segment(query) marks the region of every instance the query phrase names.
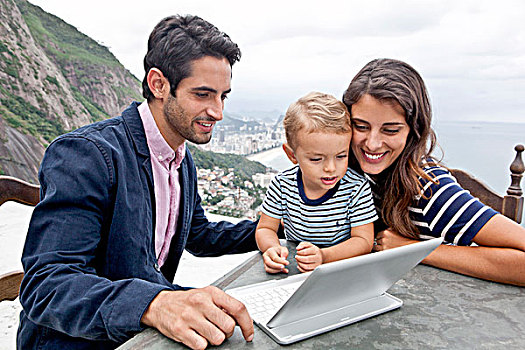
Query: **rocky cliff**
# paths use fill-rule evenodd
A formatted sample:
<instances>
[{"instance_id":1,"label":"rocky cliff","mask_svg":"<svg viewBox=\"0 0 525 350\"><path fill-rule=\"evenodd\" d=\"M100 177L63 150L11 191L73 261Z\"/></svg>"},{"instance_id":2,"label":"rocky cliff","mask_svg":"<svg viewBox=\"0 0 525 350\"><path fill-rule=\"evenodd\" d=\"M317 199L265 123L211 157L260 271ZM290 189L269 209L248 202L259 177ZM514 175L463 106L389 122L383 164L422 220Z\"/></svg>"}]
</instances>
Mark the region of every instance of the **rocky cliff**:
<instances>
[{"instance_id":1,"label":"rocky cliff","mask_svg":"<svg viewBox=\"0 0 525 350\"><path fill-rule=\"evenodd\" d=\"M18 177L36 184L38 168L45 148L56 136L85 124L119 114L132 100L141 100L140 81L123 67L109 50L80 32L74 27L24 0L0 0L0 173Z\"/></svg>"}]
</instances>

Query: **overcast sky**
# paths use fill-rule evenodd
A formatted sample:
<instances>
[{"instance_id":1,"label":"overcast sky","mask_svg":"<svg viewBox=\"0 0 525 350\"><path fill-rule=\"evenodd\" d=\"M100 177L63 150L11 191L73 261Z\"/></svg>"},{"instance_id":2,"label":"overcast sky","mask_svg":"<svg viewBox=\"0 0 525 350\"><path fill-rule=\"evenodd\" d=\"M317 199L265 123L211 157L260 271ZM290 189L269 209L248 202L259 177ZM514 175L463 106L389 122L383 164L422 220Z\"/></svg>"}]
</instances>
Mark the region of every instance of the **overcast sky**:
<instances>
[{"instance_id":1,"label":"overcast sky","mask_svg":"<svg viewBox=\"0 0 525 350\"><path fill-rule=\"evenodd\" d=\"M232 93L227 101L226 110L233 112L257 110L284 112L292 101L313 90L330 93L340 98L351 79L365 63L377 57L386 57L404 60L418 70L425 80L429 89L436 120L525 121L525 1L500 0L372 1L331 1L222 1L170 0L152 1L94 0L79 2L60 0L30 0L30 2L59 17L99 42L107 46L123 65L141 80L144 75L142 61L145 53L148 35L159 20L171 14L195 14L209 21L228 34L241 47L242 59L233 68Z\"/></svg>"}]
</instances>

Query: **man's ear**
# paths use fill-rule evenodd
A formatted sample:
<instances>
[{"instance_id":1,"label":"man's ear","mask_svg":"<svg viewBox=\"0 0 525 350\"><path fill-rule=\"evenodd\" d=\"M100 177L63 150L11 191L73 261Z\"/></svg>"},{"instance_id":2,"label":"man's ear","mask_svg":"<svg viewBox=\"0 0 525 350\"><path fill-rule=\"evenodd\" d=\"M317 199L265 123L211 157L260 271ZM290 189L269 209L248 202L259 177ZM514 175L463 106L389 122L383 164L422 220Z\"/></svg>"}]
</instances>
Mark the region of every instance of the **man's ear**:
<instances>
[{"instance_id":1,"label":"man's ear","mask_svg":"<svg viewBox=\"0 0 525 350\"><path fill-rule=\"evenodd\" d=\"M297 164L298 162L296 158L293 149L287 144L289 143L284 143L283 146L282 145L284 151L290 160L293 164Z\"/></svg>"},{"instance_id":2,"label":"man's ear","mask_svg":"<svg viewBox=\"0 0 525 350\"><path fill-rule=\"evenodd\" d=\"M148 86L155 98L159 99L163 99L167 97L170 92L170 85L168 80L158 68L151 68L147 75L147 80Z\"/></svg>"}]
</instances>

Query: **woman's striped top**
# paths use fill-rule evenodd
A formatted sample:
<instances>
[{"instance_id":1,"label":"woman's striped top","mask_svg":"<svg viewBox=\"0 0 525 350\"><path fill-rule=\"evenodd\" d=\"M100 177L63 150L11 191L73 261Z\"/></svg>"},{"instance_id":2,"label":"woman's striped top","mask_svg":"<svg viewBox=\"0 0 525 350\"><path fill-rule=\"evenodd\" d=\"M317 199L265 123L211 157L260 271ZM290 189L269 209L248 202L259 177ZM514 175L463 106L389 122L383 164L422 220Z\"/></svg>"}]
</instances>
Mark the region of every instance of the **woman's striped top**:
<instances>
[{"instance_id":1,"label":"woman's striped top","mask_svg":"<svg viewBox=\"0 0 525 350\"><path fill-rule=\"evenodd\" d=\"M443 167L426 163L422 168L435 182L420 178L420 182L424 186L420 194L415 199L414 205L409 208L412 221L418 228L420 232L420 237L424 239L443 236L446 242L458 245L470 245L474 237L480 230L497 212L491 208L485 205L460 186L448 170Z\"/></svg>"},{"instance_id":2,"label":"woman's striped top","mask_svg":"<svg viewBox=\"0 0 525 350\"><path fill-rule=\"evenodd\" d=\"M310 200L305 196L301 172L299 166L295 166L280 173L272 179L262 206L262 212L272 218L283 219L285 235L287 239L295 241L307 241L320 246L327 246L334 245L350 238L351 228L378 220L373 203L371 191L367 180L352 169L348 169L345 175L336 185L320 198L315 200Z\"/></svg>"}]
</instances>

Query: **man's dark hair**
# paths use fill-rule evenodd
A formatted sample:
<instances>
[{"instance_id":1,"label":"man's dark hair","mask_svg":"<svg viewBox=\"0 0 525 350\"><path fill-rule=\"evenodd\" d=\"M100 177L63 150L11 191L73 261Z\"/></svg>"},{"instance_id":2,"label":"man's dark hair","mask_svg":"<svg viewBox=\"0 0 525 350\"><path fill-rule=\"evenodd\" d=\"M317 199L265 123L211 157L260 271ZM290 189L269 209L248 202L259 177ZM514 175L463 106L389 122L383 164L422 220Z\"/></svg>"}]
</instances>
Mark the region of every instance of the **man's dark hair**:
<instances>
[{"instance_id":1,"label":"man's dark hair","mask_svg":"<svg viewBox=\"0 0 525 350\"><path fill-rule=\"evenodd\" d=\"M151 68L158 68L169 81L172 95L175 97L176 88L181 80L191 75L191 62L205 56L212 56L220 59L225 57L231 65L240 60L241 52L237 45L231 41L230 37L208 22L197 16L183 16L177 15L165 18L158 23L150 35L148 42L148 50L144 60L145 76L142 84L144 97L149 100L154 97L147 84L147 74Z\"/></svg>"}]
</instances>

